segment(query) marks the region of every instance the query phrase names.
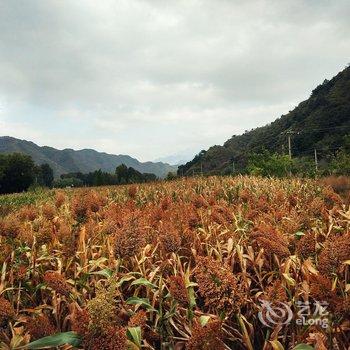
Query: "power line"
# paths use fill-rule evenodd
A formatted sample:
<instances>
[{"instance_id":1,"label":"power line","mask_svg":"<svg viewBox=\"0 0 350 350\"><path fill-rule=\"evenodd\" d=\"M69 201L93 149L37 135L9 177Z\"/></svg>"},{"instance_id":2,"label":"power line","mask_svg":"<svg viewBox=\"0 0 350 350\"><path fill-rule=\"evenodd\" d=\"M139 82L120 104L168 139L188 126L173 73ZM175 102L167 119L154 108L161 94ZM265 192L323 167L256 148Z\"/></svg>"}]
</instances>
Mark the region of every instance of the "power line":
<instances>
[{"instance_id":1,"label":"power line","mask_svg":"<svg viewBox=\"0 0 350 350\"><path fill-rule=\"evenodd\" d=\"M338 130L349 129L350 132L350 125L348 126L338 126L323 128L308 128L297 130L288 130L281 132L282 136L284 134L299 134L311 132L324 132L334 130Z\"/></svg>"},{"instance_id":2,"label":"power line","mask_svg":"<svg viewBox=\"0 0 350 350\"><path fill-rule=\"evenodd\" d=\"M291 136L294 135L299 135L304 133L313 132L324 132L333 130L335 131L349 128L350 130L350 126L346 126L342 125L344 126L337 126L325 128L314 128L304 129L300 131L290 129L283 132L279 135L287 135L288 143L288 150L289 158L292 159L292 147ZM313 148L312 151L314 152L316 167L317 169L317 150L321 151L323 149L319 149ZM305 150L301 152L296 152L298 156L299 155L306 154L310 152L311 150ZM332 151L332 148L325 148L324 150L328 151ZM336 148L334 150L338 150L341 148Z\"/></svg>"},{"instance_id":3,"label":"power line","mask_svg":"<svg viewBox=\"0 0 350 350\"><path fill-rule=\"evenodd\" d=\"M343 148L341 147L332 147L328 148L312 148L304 150L300 152L296 151L295 153L298 155L311 153L315 152L316 149L317 153L319 151L333 151L340 150Z\"/></svg>"},{"instance_id":4,"label":"power line","mask_svg":"<svg viewBox=\"0 0 350 350\"><path fill-rule=\"evenodd\" d=\"M304 130L309 131L327 131L332 130L345 129L349 129L350 127L350 125L346 125L348 126L337 126L321 128L310 128L302 129L301 131L303 132Z\"/></svg>"}]
</instances>

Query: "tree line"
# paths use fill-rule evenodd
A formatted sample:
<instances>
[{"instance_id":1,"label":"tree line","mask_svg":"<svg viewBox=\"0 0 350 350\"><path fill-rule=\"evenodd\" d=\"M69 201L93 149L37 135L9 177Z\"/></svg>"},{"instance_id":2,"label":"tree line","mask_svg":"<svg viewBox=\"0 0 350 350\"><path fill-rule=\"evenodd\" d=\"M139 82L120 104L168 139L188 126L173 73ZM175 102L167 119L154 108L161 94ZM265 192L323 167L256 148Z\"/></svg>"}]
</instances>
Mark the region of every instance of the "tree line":
<instances>
[{"instance_id":1,"label":"tree line","mask_svg":"<svg viewBox=\"0 0 350 350\"><path fill-rule=\"evenodd\" d=\"M60 175L60 178L54 181L54 187L64 188L65 187L99 186L106 185L115 185L137 183L142 183L147 182L156 181L157 179L156 175L149 173L142 173L138 171L131 167L128 168L125 164L120 164L116 169L114 173L110 173L99 170L85 174L78 172L69 173Z\"/></svg>"},{"instance_id":2,"label":"tree line","mask_svg":"<svg viewBox=\"0 0 350 350\"><path fill-rule=\"evenodd\" d=\"M344 140L343 146L333 152L329 150L312 150L311 154L290 158L288 155L283 155L265 150L259 153L250 154L245 171L247 174L266 176L284 177L292 174L293 175L301 177L310 177L336 175L343 175L350 176L350 138L348 135Z\"/></svg>"},{"instance_id":3,"label":"tree line","mask_svg":"<svg viewBox=\"0 0 350 350\"><path fill-rule=\"evenodd\" d=\"M253 175L281 177L292 175L300 177L310 177L336 175L345 175L350 176L350 155L344 151L339 151L335 156L331 156L327 158L316 159L309 156L291 158L286 155L282 155L266 151L258 154L253 154L249 157L247 166L246 173Z\"/></svg>"},{"instance_id":4,"label":"tree line","mask_svg":"<svg viewBox=\"0 0 350 350\"><path fill-rule=\"evenodd\" d=\"M212 171L208 172L198 160L200 154L194 159L193 164L197 162L196 167L192 167L192 172L185 174L190 176L203 174L208 175L251 175L271 177L286 177L291 175L299 177L308 177L313 178L317 176L320 177L332 175L340 176L341 175L350 176L350 138L347 138L349 142L344 144L343 147L332 153L327 152L322 154L321 150L315 154L300 156L291 158L287 155L269 151L265 149L258 153L251 152L247 154L245 162L238 163L233 159L225 165L221 171ZM177 174L179 177L185 175L180 167ZM169 174L168 180L177 176Z\"/></svg>"},{"instance_id":5,"label":"tree line","mask_svg":"<svg viewBox=\"0 0 350 350\"><path fill-rule=\"evenodd\" d=\"M141 173L133 168L122 164L117 167L114 173L110 173L99 170L85 174L79 172L66 174L61 175L59 179L54 179L53 170L48 163L36 165L30 156L19 153L14 153L10 154L0 154L0 194L21 192L26 191L31 187L49 187L47 188L57 187L61 188L68 187L94 186L113 185L149 182L157 180L156 174Z\"/></svg>"},{"instance_id":6,"label":"tree line","mask_svg":"<svg viewBox=\"0 0 350 350\"><path fill-rule=\"evenodd\" d=\"M29 187L34 185L39 186L51 187L54 179L53 171L49 164L35 165L35 164L30 156L19 153L13 153L11 154L0 154L0 194L26 191Z\"/></svg>"},{"instance_id":7,"label":"tree line","mask_svg":"<svg viewBox=\"0 0 350 350\"><path fill-rule=\"evenodd\" d=\"M0 194L9 193L22 192L27 190L31 187L41 186L50 188L55 187L59 188L72 187L113 185L150 182L158 180L155 174L141 173L133 168L122 164L117 167L114 173L110 173L99 170L85 174L79 172L63 174L58 179L54 179L53 171L49 164L36 165L30 156L18 153L11 154L0 154ZM309 177L333 175L345 175L350 176L350 142L347 142L335 154L320 158L316 163L314 158L309 156L289 158L289 156L271 152L267 150L259 153L251 153L248 157L247 162L243 168L235 168L234 161L231 167L226 167L221 175L235 174L244 174L264 176L281 177L292 175L302 177ZM177 174L169 173L166 179L170 180L175 178ZM192 174L197 175L201 174L200 168Z\"/></svg>"}]
</instances>

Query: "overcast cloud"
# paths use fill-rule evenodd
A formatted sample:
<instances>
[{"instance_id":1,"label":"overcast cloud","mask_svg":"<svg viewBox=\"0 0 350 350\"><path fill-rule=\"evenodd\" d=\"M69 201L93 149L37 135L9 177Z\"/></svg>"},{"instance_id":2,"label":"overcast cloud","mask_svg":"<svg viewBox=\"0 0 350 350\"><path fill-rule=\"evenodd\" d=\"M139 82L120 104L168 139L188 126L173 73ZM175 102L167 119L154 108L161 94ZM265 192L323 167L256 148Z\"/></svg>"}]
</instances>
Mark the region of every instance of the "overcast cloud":
<instances>
[{"instance_id":1,"label":"overcast cloud","mask_svg":"<svg viewBox=\"0 0 350 350\"><path fill-rule=\"evenodd\" d=\"M350 63L350 1L294 0L289 1L183 0L100 0L0 0L0 135L9 135L60 148L90 148L117 154L129 154L143 160L149 160L173 154L192 154L214 144L221 144L232 135L272 121L309 96L312 89L326 78L330 78Z\"/></svg>"}]
</instances>

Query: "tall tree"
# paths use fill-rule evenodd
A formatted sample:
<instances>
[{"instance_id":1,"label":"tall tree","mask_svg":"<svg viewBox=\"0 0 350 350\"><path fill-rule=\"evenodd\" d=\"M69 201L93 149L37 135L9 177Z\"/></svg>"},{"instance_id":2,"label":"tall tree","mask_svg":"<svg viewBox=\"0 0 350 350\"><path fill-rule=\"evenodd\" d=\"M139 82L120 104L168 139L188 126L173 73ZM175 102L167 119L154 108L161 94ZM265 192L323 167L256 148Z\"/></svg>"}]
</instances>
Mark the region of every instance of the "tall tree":
<instances>
[{"instance_id":1,"label":"tall tree","mask_svg":"<svg viewBox=\"0 0 350 350\"><path fill-rule=\"evenodd\" d=\"M35 166L33 161L31 157L23 154L17 153L6 155L2 155L0 158L0 193L6 193L21 192L27 190L34 181L35 175Z\"/></svg>"},{"instance_id":2,"label":"tall tree","mask_svg":"<svg viewBox=\"0 0 350 350\"><path fill-rule=\"evenodd\" d=\"M54 179L53 170L50 166L49 164L45 163L40 166L44 185L50 188L52 187L53 181Z\"/></svg>"},{"instance_id":3,"label":"tall tree","mask_svg":"<svg viewBox=\"0 0 350 350\"><path fill-rule=\"evenodd\" d=\"M127 183L128 179L128 167L124 164L122 164L117 167L116 166L115 175L117 176L117 180L119 184Z\"/></svg>"}]
</instances>

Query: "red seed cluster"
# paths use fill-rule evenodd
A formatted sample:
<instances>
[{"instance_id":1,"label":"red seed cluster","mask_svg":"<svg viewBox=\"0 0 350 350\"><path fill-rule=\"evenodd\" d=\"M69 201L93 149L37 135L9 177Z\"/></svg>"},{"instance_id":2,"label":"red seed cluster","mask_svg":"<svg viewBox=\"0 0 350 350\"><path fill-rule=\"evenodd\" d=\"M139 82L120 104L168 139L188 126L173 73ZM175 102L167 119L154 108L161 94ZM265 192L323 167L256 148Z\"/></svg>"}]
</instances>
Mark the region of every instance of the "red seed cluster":
<instances>
[{"instance_id":1,"label":"red seed cluster","mask_svg":"<svg viewBox=\"0 0 350 350\"><path fill-rule=\"evenodd\" d=\"M211 176L141 184L47 191L37 197L31 194L14 195L13 205L0 211L0 343L6 348L26 346L29 342L55 333L75 331L81 340L80 349L117 349L138 348L147 349L207 349L268 349L281 343L287 349L294 349L300 342L319 348L347 349L350 345L349 319L350 315L349 281L350 241L350 222L344 181L331 181L326 187L323 180L291 179L273 179L250 177L221 177ZM328 303L328 329L316 324L307 326L296 323L297 305L307 303L314 309L316 301ZM291 323L284 323L276 313L269 316L271 329L261 321L271 311L263 308L263 301L277 309L283 305L291 309L293 316Z\"/></svg>"}]
</instances>

